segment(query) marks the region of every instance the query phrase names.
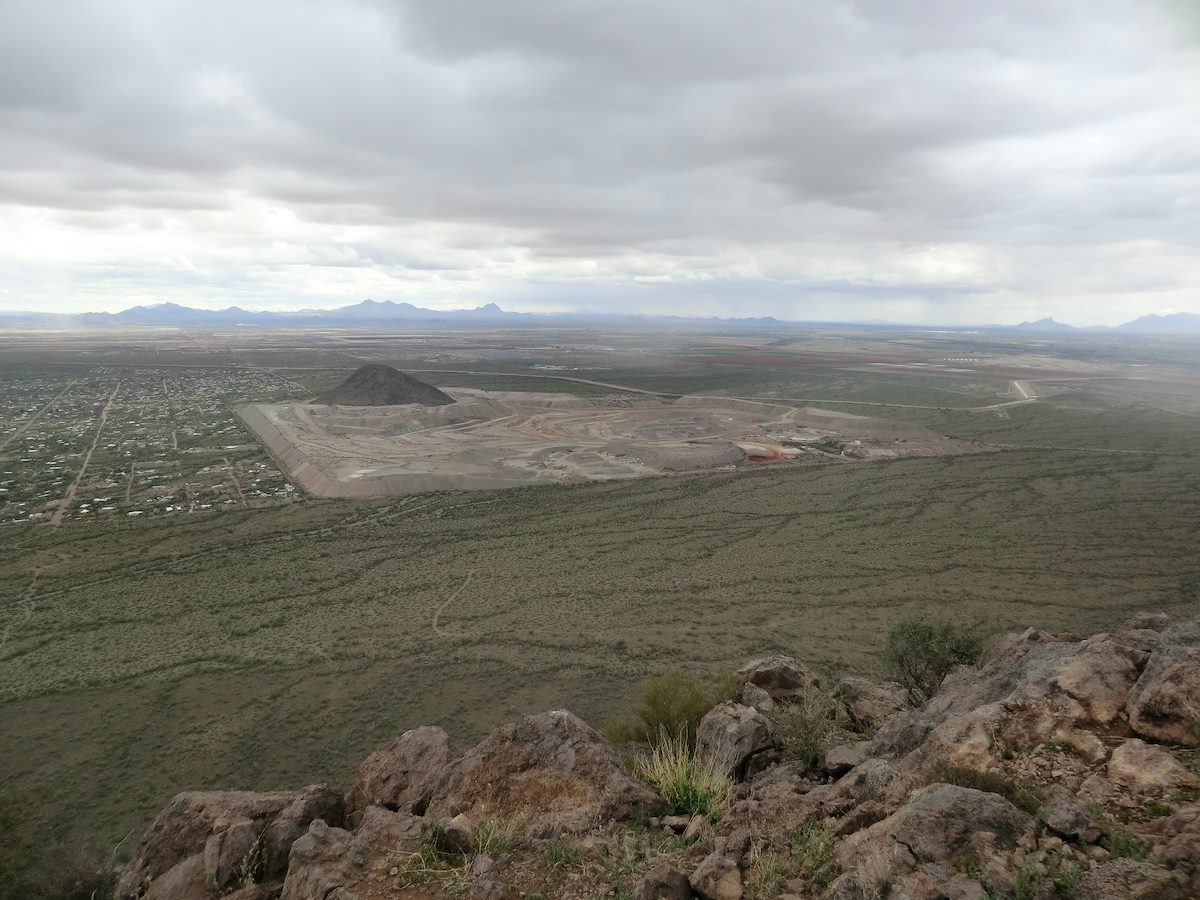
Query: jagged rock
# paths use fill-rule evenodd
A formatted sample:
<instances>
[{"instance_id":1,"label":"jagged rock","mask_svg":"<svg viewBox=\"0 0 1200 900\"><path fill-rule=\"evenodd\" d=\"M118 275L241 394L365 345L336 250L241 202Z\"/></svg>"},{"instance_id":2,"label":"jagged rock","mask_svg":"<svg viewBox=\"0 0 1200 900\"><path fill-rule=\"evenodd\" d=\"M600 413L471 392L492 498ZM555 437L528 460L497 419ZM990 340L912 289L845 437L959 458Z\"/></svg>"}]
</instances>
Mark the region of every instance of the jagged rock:
<instances>
[{"instance_id":1,"label":"jagged rock","mask_svg":"<svg viewBox=\"0 0 1200 900\"><path fill-rule=\"evenodd\" d=\"M776 704L768 692L763 688L751 682L746 682L743 688L741 699L742 704L754 708L767 715L775 711Z\"/></svg>"},{"instance_id":2,"label":"jagged rock","mask_svg":"<svg viewBox=\"0 0 1200 900\"><path fill-rule=\"evenodd\" d=\"M342 825L344 810L341 795L326 786L317 785L294 792L183 792L174 798L151 825L121 877L117 892L119 899L140 896L170 898L208 897L214 875L220 890L231 888L244 860L262 881L276 880L283 873L292 843L315 818Z\"/></svg>"},{"instance_id":3,"label":"jagged rock","mask_svg":"<svg viewBox=\"0 0 1200 900\"><path fill-rule=\"evenodd\" d=\"M339 828L330 827L318 819L313 822L308 831L292 845L281 900L360 900L364 895L361 886L369 873L370 857L367 847L351 833Z\"/></svg>"},{"instance_id":4,"label":"jagged rock","mask_svg":"<svg viewBox=\"0 0 1200 900\"><path fill-rule=\"evenodd\" d=\"M465 814L460 813L442 826L442 840L447 851L465 854L471 852L475 845L475 827Z\"/></svg>"},{"instance_id":5,"label":"jagged rock","mask_svg":"<svg viewBox=\"0 0 1200 900\"><path fill-rule=\"evenodd\" d=\"M420 849L424 822L423 818L404 812L394 812L379 806L369 806L362 814L354 834L371 850L381 853L392 852L415 852Z\"/></svg>"},{"instance_id":6,"label":"jagged rock","mask_svg":"<svg viewBox=\"0 0 1200 900\"><path fill-rule=\"evenodd\" d=\"M1193 801L1182 805L1171 815L1156 819L1145 825L1141 836L1150 842L1150 857L1152 861L1186 878L1192 895L1200 898L1200 802Z\"/></svg>"},{"instance_id":7,"label":"jagged rock","mask_svg":"<svg viewBox=\"0 0 1200 900\"><path fill-rule=\"evenodd\" d=\"M690 886L698 895L706 900L741 900L743 893L743 884L740 870L736 862L719 851L714 851L705 858L691 875L689 881Z\"/></svg>"},{"instance_id":8,"label":"jagged rock","mask_svg":"<svg viewBox=\"0 0 1200 900\"><path fill-rule=\"evenodd\" d=\"M823 754L822 768L831 775L840 776L864 762L870 757L870 741L857 741L833 746L826 749Z\"/></svg>"},{"instance_id":9,"label":"jagged rock","mask_svg":"<svg viewBox=\"0 0 1200 900\"><path fill-rule=\"evenodd\" d=\"M1200 787L1200 779L1166 750L1135 738L1126 741L1113 750L1107 766L1107 779L1142 797L1156 797L1182 789Z\"/></svg>"},{"instance_id":10,"label":"jagged rock","mask_svg":"<svg viewBox=\"0 0 1200 900\"><path fill-rule=\"evenodd\" d=\"M1130 726L1137 735L1157 741L1193 746L1200 744L1200 652L1200 620L1172 626L1163 632L1129 698L1127 708Z\"/></svg>"},{"instance_id":11,"label":"jagged rock","mask_svg":"<svg viewBox=\"0 0 1200 900\"><path fill-rule=\"evenodd\" d=\"M775 748L770 721L758 710L733 702L726 702L715 707L702 718L697 731L697 756L718 770L739 778L747 774L751 757Z\"/></svg>"},{"instance_id":12,"label":"jagged rock","mask_svg":"<svg viewBox=\"0 0 1200 900\"><path fill-rule=\"evenodd\" d=\"M363 810L372 805L415 813L423 814L434 789L450 764L462 756L445 731L439 727L423 726L406 732L375 750L358 768L352 788L346 798L347 815L351 824L357 824Z\"/></svg>"},{"instance_id":13,"label":"jagged rock","mask_svg":"<svg viewBox=\"0 0 1200 900\"><path fill-rule=\"evenodd\" d=\"M282 877L291 848L295 841L305 834L312 822L319 820L331 826L340 826L344 824L345 814L344 802L339 793L324 785L303 788L286 808L274 817L263 832L262 845L267 866L266 873L268 878Z\"/></svg>"},{"instance_id":14,"label":"jagged rock","mask_svg":"<svg viewBox=\"0 0 1200 900\"><path fill-rule=\"evenodd\" d=\"M859 729L873 733L892 717L907 708L907 697L903 687L891 682L878 684L863 678L846 676L837 683L837 694L844 700L852 723Z\"/></svg>"},{"instance_id":15,"label":"jagged rock","mask_svg":"<svg viewBox=\"0 0 1200 900\"><path fill-rule=\"evenodd\" d=\"M1052 635L1032 630L1000 640L978 669L949 674L936 695L922 707L896 714L882 726L871 743L870 755L898 761L898 768L907 775L939 765L959 766L984 771L992 765L997 742L1013 748L1029 748L1053 742L1072 746L1081 759L1090 765L1105 760L1108 751L1096 732L1122 728L1124 713L1139 670L1122 642L1135 632L1155 633L1145 629L1132 629L1112 635L1101 634L1085 640L1070 636ZM914 785L910 777L896 781L894 799Z\"/></svg>"},{"instance_id":16,"label":"jagged rock","mask_svg":"<svg viewBox=\"0 0 1200 900\"><path fill-rule=\"evenodd\" d=\"M676 833L683 833L688 827L692 817L687 815L679 815L677 816L666 816L661 819L661 824Z\"/></svg>"},{"instance_id":17,"label":"jagged rock","mask_svg":"<svg viewBox=\"0 0 1200 900\"><path fill-rule=\"evenodd\" d=\"M636 886L633 892L634 900L690 900L692 893L687 874L666 858L658 858Z\"/></svg>"},{"instance_id":18,"label":"jagged rock","mask_svg":"<svg viewBox=\"0 0 1200 900\"><path fill-rule=\"evenodd\" d=\"M856 806L842 817L838 823L835 833L839 837L855 833L886 818L890 811L884 804L874 801L867 800Z\"/></svg>"},{"instance_id":19,"label":"jagged rock","mask_svg":"<svg viewBox=\"0 0 1200 900\"><path fill-rule=\"evenodd\" d=\"M626 820L637 811L653 815L668 812L665 801L644 785L630 778L623 770L612 747L597 733L569 711L560 710L527 717L497 730L450 767L431 797L431 806L441 815L471 814L484 815L502 812L511 817L524 817L533 832L582 831L601 821Z\"/></svg>"},{"instance_id":20,"label":"jagged rock","mask_svg":"<svg viewBox=\"0 0 1200 900\"><path fill-rule=\"evenodd\" d=\"M786 702L794 699L802 693L806 687L820 685L819 675L801 666L792 656L774 655L751 661L737 671L739 681L755 685L763 689L773 701Z\"/></svg>"},{"instance_id":21,"label":"jagged rock","mask_svg":"<svg viewBox=\"0 0 1200 900\"><path fill-rule=\"evenodd\" d=\"M947 867L953 875L965 853L973 856L998 890L1009 890L1012 885L1012 854L1022 837L1033 837L1034 820L998 795L946 784L934 784L917 791L905 806L883 820L846 838L836 848L837 859L845 870L853 869L858 860L869 857L881 857L889 860L892 874L900 876L915 873L919 866L930 878L938 874L923 867L931 863Z\"/></svg>"},{"instance_id":22,"label":"jagged rock","mask_svg":"<svg viewBox=\"0 0 1200 900\"><path fill-rule=\"evenodd\" d=\"M1070 793L1062 788L1051 792L1043 806L1038 810L1037 817L1048 830L1065 839L1088 844L1096 843L1101 834L1101 827L1093 815L1072 797Z\"/></svg>"},{"instance_id":23,"label":"jagged rock","mask_svg":"<svg viewBox=\"0 0 1200 900\"><path fill-rule=\"evenodd\" d=\"M1091 870L1084 875L1080 885L1080 895L1091 900L1186 900L1187 894L1179 880L1169 871L1149 862L1118 857Z\"/></svg>"}]
</instances>

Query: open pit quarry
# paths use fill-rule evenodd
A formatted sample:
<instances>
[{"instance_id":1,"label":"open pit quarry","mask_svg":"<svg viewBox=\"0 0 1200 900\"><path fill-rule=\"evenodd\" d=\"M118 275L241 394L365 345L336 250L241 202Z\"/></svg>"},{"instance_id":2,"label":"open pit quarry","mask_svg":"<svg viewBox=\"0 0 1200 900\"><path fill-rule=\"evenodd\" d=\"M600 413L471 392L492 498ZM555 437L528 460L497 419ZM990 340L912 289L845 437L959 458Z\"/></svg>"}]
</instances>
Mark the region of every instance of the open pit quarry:
<instances>
[{"instance_id":1,"label":"open pit quarry","mask_svg":"<svg viewBox=\"0 0 1200 900\"><path fill-rule=\"evenodd\" d=\"M318 404L255 404L239 410L243 420L301 487L315 497L368 498L438 490L491 489L533 484L610 480L730 469L739 466L823 458L870 459L977 452L981 447L945 438L919 426L834 411L715 397L685 396L674 399L620 396L585 398L556 393L500 392L447 387L454 403L432 407L416 405L357 407Z\"/></svg>"}]
</instances>

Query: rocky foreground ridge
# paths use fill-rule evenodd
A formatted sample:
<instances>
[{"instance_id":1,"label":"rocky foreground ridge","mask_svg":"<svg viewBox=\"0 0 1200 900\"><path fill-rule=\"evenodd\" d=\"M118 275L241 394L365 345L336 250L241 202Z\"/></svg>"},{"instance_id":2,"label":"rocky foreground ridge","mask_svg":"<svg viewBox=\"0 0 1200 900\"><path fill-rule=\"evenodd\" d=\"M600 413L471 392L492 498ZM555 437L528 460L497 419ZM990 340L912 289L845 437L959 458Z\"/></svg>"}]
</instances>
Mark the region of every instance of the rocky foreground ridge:
<instances>
[{"instance_id":1,"label":"rocky foreground ridge","mask_svg":"<svg viewBox=\"0 0 1200 900\"><path fill-rule=\"evenodd\" d=\"M926 704L908 709L898 687L847 678L841 686L846 718L871 737L828 747L814 768L785 755L775 716L819 677L788 656L757 660L740 670L741 701L720 704L705 716L698 731L697 754L735 778L732 799L720 817L673 815L666 800L629 773L616 752L597 732L567 710L548 712L502 727L465 753L439 727L418 727L385 744L363 762L347 795L321 785L280 793L190 792L177 795L148 830L121 879L118 897L196 900L224 896L238 900L364 900L389 897L551 898L620 897L731 900L744 897L923 898L1200 898L1200 783L1200 620L1172 625L1163 614L1143 614L1110 633L1083 638L1031 630L1000 639L977 668L954 671Z\"/></svg>"}]
</instances>

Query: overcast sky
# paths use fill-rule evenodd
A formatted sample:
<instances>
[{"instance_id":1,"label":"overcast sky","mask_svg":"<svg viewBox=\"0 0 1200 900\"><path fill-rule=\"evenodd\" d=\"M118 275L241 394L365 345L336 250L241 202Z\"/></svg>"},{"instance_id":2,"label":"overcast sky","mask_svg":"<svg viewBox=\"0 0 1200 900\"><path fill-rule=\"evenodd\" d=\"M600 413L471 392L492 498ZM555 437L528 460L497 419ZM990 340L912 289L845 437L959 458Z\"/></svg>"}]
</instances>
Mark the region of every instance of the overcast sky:
<instances>
[{"instance_id":1,"label":"overcast sky","mask_svg":"<svg viewBox=\"0 0 1200 900\"><path fill-rule=\"evenodd\" d=\"M1073 324L1115 324L1148 312L1200 311L1200 3L1195 0L812 0L411 0L191 0L0 0L0 309L100 310L168 300L195 306L276 309L346 305L371 296L445 309L495 302L514 310L589 309L820 319L958 323L1007 322L1049 314Z\"/></svg>"}]
</instances>

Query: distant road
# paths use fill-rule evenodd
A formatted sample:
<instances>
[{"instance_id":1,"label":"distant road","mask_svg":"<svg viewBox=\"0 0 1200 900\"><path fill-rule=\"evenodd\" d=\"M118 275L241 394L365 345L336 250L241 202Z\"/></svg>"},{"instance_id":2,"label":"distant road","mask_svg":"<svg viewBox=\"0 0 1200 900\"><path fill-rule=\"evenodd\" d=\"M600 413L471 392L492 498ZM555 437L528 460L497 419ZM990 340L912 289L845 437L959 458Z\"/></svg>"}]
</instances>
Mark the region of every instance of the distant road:
<instances>
[{"instance_id":1,"label":"distant road","mask_svg":"<svg viewBox=\"0 0 1200 900\"><path fill-rule=\"evenodd\" d=\"M457 374L547 379L566 381L591 385L628 392L658 397L678 398L684 395L674 392L654 391L570 376L541 374L523 372L519 373L506 372L441 369L422 369L406 367L405 371L410 372Z\"/></svg>"},{"instance_id":2,"label":"distant road","mask_svg":"<svg viewBox=\"0 0 1200 900\"><path fill-rule=\"evenodd\" d=\"M49 410L77 383L78 379L72 379L59 393L9 436L0 442L0 450L4 449L13 441L25 432Z\"/></svg>"}]
</instances>

